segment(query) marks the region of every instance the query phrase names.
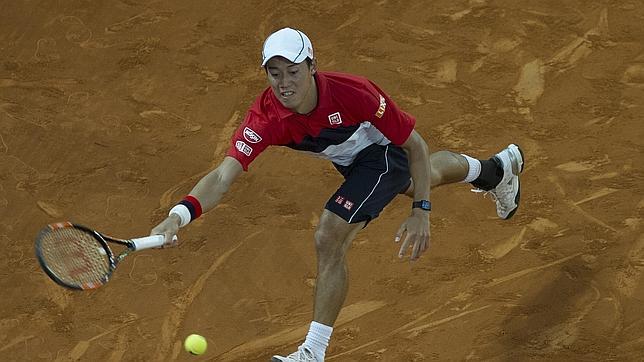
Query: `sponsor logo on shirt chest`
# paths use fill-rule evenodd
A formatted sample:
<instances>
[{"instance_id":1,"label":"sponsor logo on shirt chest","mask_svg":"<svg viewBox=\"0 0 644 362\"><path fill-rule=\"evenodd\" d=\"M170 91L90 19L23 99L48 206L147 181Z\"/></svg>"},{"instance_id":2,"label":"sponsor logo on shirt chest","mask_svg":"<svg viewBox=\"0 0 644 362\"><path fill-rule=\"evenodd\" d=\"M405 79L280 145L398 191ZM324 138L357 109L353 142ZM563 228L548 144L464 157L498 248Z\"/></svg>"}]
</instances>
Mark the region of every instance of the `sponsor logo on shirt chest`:
<instances>
[{"instance_id":1,"label":"sponsor logo on shirt chest","mask_svg":"<svg viewBox=\"0 0 644 362\"><path fill-rule=\"evenodd\" d=\"M342 120L341 116L339 112L336 112L329 115L328 116L329 121L331 125L335 125L342 124Z\"/></svg>"}]
</instances>

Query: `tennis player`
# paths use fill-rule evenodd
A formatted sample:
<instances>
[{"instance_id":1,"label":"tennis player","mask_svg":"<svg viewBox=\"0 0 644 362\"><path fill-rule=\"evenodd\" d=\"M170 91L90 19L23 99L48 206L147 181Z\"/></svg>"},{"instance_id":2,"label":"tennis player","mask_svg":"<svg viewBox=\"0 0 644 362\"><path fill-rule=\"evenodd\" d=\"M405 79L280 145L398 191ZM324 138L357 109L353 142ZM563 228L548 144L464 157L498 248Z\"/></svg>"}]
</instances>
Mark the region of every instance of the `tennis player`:
<instances>
[{"instance_id":1,"label":"tennis player","mask_svg":"<svg viewBox=\"0 0 644 362\"><path fill-rule=\"evenodd\" d=\"M311 41L303 32L290 28L283 28L271 34L263 44L261 64L265 70L269 87L255 100L233 137L227 154L219 166L201 179L186 197L170 210L169 216L152 230L150 234L165 234L168 244L179 229L215 207L233 183L268 146L284 146L330 160L345 180L327 201L314 235L318 269L314 300L313 320L307 335L297 351L287 356L273 356L272 361L323 361L336 319L345 300L348 288L346 252L357 233L378 216L385 206L399 194L405 194L411 198L409 215L399 228L394 238L396 242L403 241L397 255L415 260L430 246L430 232L431 190L440 185L462 182L469 183L493 196L500 219L509 219L518 208L520 193L519 175L523 169L523 155L518 146L512 144L486 160L448 151L440 151L430 154L425 140L414 128L416 120L412 115L401 110L389 96L373 82L361 76L318 70Z\"/></svg>"}]
</instances>

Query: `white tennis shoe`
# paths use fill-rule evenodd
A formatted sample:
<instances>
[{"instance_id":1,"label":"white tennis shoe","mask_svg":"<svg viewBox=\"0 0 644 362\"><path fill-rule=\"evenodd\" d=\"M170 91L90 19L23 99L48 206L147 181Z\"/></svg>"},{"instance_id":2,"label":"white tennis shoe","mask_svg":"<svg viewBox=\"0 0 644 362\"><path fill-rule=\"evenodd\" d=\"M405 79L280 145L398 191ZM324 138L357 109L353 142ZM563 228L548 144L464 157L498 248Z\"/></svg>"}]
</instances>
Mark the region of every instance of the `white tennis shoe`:
<instances>
[{"instance_id":1,"label":"white tennis shoe","mask_svg":"<svg viewBox=\"0 0 644 362\"><path fill-rule=\"evenodd\" d=\"M498 153L494 156L503 169L503 177L499 184L494 189L487 191L476 189L472 191L479 192L483 192L486 194L491 194L496 204L497 212L498 216L502 219L508 219L512 217L518 208L520 200L520 183L519 176L524 167L524 161L523 154L520 148L514 144L510 144L508 147Z\"/></svg>"},{"instance_id":2,"label":"white tennis shoe","mask_svg":"<svg viewBox=\"0 0 644 362\"><path fill-rule=\"evenodd\" d=\"M299 346L297 351L285 357L281 356L274 356L271 358L271 362L323 362L315 357L314 353L307 347L303 346Z\"/></svg>"}]
</instances>

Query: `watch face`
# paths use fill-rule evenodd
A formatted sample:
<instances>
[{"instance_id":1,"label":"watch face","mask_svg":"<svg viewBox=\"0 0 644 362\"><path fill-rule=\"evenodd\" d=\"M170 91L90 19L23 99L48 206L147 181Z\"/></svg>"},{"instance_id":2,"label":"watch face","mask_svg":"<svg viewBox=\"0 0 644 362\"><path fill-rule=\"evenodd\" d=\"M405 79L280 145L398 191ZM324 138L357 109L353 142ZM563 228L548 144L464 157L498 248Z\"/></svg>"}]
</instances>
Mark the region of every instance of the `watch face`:
<instances>
[{"instance_id":1,"label":"watch face","mask_svg":"<svg viewBox=\"0 0 644 362\"><path fill-rule=\"evenodd\" d=\"M413 203L412 207L417 207L427 211L431 211L431 202L427 200L420 200L422 201L417 201Z\"/></svg>"}]
</instances>

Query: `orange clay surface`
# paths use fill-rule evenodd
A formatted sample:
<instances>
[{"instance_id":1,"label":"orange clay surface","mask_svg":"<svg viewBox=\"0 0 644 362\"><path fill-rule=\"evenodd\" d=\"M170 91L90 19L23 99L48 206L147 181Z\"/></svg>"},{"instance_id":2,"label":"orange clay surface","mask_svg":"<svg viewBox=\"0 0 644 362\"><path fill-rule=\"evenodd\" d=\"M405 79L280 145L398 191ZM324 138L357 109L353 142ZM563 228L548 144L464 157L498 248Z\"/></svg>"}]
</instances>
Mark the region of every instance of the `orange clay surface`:
<instances>
[{"instance_id":1,"label":"orange clay surface","mask_svg":"<svg viewBox=\"0 0 644 362\"><path fill-rule=\"evenodd\" d=\"M263 38L280 27L291 26L307 32L316 48L320 69L356 73L374 80L404 109L418 117L417 128L433 150L447 149L486 158L513 142L521 144L526 157L521 208L511 221L498 220L491 199L469 192L469 185L452 185L433 190L432 247L419 261L398 260L394 234L410 211L410 200L400 196L356 238L349 252L350 290L327 353L328 361L535 360L579 361L642 360L644 353L644 238L643 234L644 12L639 1L358 1L52 1L3 1L0 14L0 359L26 361L267 361L271 354L292 352L305 336L311 318L316 269L313 233L324 203L342 180L331 164L284 148L271 148L251 165L218 207L180 232L181 246L173 249L144 251L125 259L108 285L94 292L74 292L58 287L41 272L34 257L33 239L45 224L68 219L120 237L144 236L199 179L223 158L231 137L251 102L267 85L259 63ZM208 338L208 353L195 358L183 351L182 340L193 332Z\"/></svg>"}]
</instances>

